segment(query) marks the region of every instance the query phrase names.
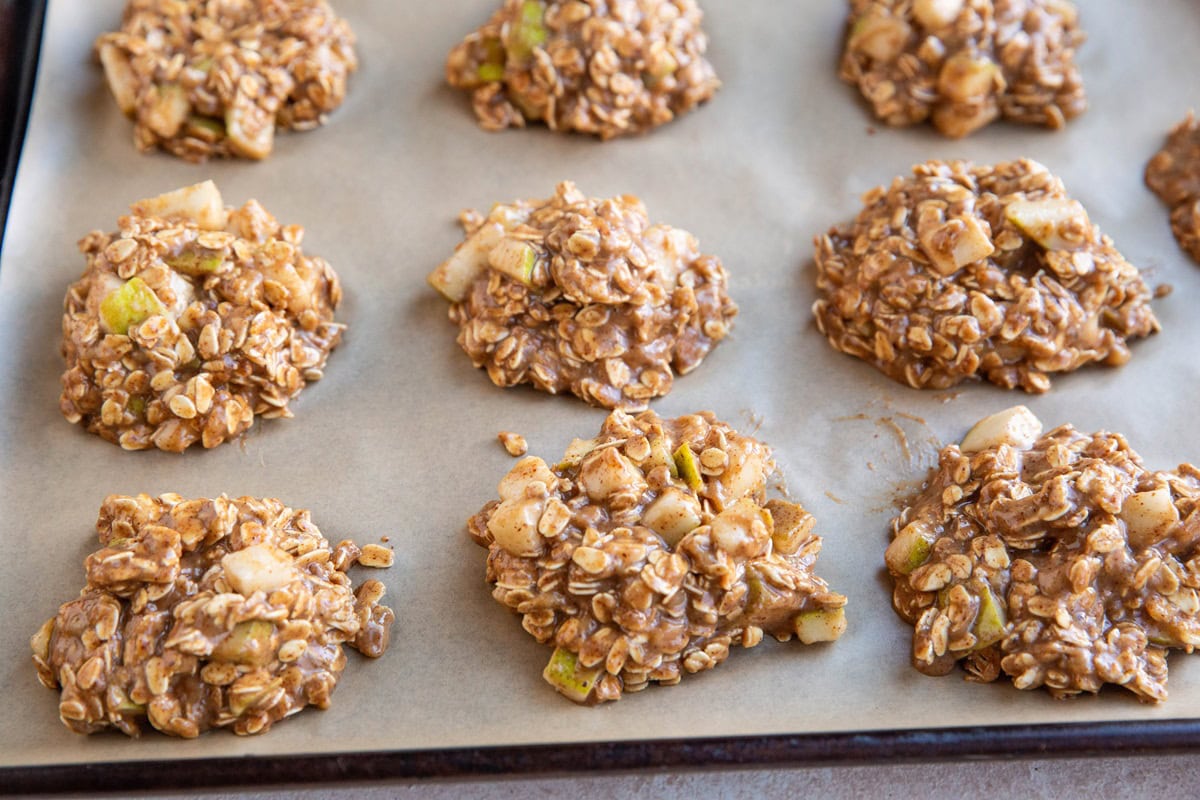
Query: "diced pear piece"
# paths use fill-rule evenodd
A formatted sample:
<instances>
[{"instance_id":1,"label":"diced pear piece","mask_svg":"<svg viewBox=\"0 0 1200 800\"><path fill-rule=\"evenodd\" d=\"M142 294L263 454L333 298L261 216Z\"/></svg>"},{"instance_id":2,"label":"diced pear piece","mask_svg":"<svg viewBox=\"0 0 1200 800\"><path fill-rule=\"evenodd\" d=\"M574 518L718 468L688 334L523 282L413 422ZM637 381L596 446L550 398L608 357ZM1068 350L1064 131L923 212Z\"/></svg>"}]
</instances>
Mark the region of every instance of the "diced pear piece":
<instances>
[{"instance_id":1,"label":"diced pear piece","mask_svg":"<svg viewBox=\"0 0 1200 800\"><path fill-rule=\"evenodd\" d=\"M1039 200L1020 200L1009 203L1005 208L1005 217L1026 235L1047 250L1075 250L1087 242L1082 232L1090 225L1086 211L1078 201L1062 198L1047 198Z\"/></svg>"},{"instance_id":2,"label":"diced pear piece","mask_svg":"<svg viewBox=\"0 0 1200 800\"><path fill-rule=\"evenodd\" d=\"M796 552L804 542L808 540L815 525L815 518L799 504L788 502L781 499L771 499L764 506L771 516L773 523L772 540L775 551L783 555L790 555Z\"/></svg>"},{"instance_id":3,"label":"diced pear piece","mask_svg":"<svg viewBox=\"0 0 1200 800\"><path fill-rule=\"evenodd\" d=\"M886 63L893 61L901 54L912 31L911 27L902 20L885 16L869 16L858 19L851 30L848 42L848 49L860 52L879 62Z\"/></svg>"},{"instance_id":4,"label":"diced pear piece","mask_svg":"<svg viewBox=\"0 0 1200 800\"><path fill-rule=\"evenodd\" d=\"M973 627L973 633L977 640L975 649L982 649L999 641L1005 636L1007 627L1005 610L989 584L982 582L976 588L980 597L980 606Z\"/></svg>"},{"instance_id":5,"label":"diced pear piece","mask_svg":"<svg viewBox=\"0 0 1200 800\"><path fill-rule=\"evenodd\" d=\"M643 515L642 523L656 532L673 548L684 536L700 525L701 521L699 504L694 496L673 486L666 488L647 508Z\"/></svg>"},{"instance_id":6,"label":"diced pear piece","mask_svg":"<svg viewBox=\"0 0 1200 800\"><path fill-rule=\"evenodd\" d=\"M975 424L963 438L959 448L965 453L975 452L1004 444L1008 444L1019 449L1027 449L1034 443L1044 430L1041 422L1025 405L1018 405L984 418Z\"/></svg>"},{"instance_id":7,"label":"diced pear piece","mask_svg":"<svg viewBox=\"0 0 1200 800\"><path fill-rule=\"evenodd\" d=\"M261 160L267 158L272 151L275 132L275 119L266 118L266 114L248 99L242 99L239 92L239 97L225 112L225 128L230 144L239 155L250 159Z\"/></svg>"},{"instance_id":8,"label":"diced pear piece","mask_svg":"<svg viewBox=\"0 0 1200 800\"><path fill-rule=\"evenodd\" d=\"M503 477L498 485L498 493L502 501L521 499L525 495L526 487L535 482L540 482L548 488L552 487L556 481L556 477L544 460L535 456L526 456L519 460L507 474Z\"/></svg>"},{"instance_id":9,"label":"diced pear piece","mask_svg":"<svg viewBox=\"0 0 1200 800\"><path fill-rule=\"evenodd\" d=\"M980 100L993 94L995 90L1003 85L1003 79L999 67L992 61L985 57L962 51L947 59L939 74L938 81L938 89L941 94L953 101L962 103Z\"/></svg>"},{"instance_id":10,"label":"diced pear piece","mask_svg":"<svg viewBox=\"0 0 1200 800\"><path fill-rule=\"evenodd\" d=\"M124 691L110 686L110 691L116 702L109 705L110 711L120 714L140 716L146 714L146 705L134 702Z\"/></svg>"},{"instance_id":11,"label":"diced pear piece","mask_svg":"<svg viewBox=\"0 0 1200 800\"><path fill-rule=\"evenodd\" d=\"M695 456L688 443L684 442L674 451L673 458L678 474L692 491L699 492L703 486L703 480Z\"/></svg>"},{"instance_id":12,"label":"diced pear piece","mask_svg":"<svg viewBox=\"0 0 1200 800\"><path fill-rule=\"evenodd\" d=\"M668 442L664 437L656 437L650 440L650 454L644 466L645 471L665 465L668 469L671 477L678 478L678 469L670 450Z\"/></svg>"},{"instance_id":13,"label":"diced pear piece","mask_svg":"<svg viewBox=\"0 0 1200 800\"><path fill-rule=\"evenodd\" d=\"M1164 486L1153 490L1132 494L1125 501L1120 513L1121 520L1125 523L1128 541L1134 550L1141 550L1166 538L1180 519L1179 512L1173 501L1170 487Z\"/></svg>"},{"instance_id":14,"label":"diced pear piece","mask_svg":"<svg viewBox=\"0 0 1200 800\"><path fill-rule=\"evenodd\" d=\"M715 547L726 552L752 557L759 555L763 550L769 535L758 504L749 498L743 498L720 513L711 522L711 538Z\"/></svg>"},{"instance_id":15,"label":"diced pear piece","mask_svg":"<svg viewBox=\"0 0 1200 800\"><path fill-rule=\"evenodd\" d=\"M538 523L545 508L545 500L522 498L502 501L492 512L486 525L497 545L512 555L520 557L536 557L541 555L545 547L545 541L538 531Z\"/></svg>"},{"instance_id":16,"label":"diced pear piece","mask_svg":"<svg viewBox=\"0 0 1200 800\"><path fill-rule=\"evenodd\" d=\"M996 249L978 217L968 215L946 221L943 225L924 227L919 236L920 244L937 272L943 275L951 275L966 265L980 260L992 254Z\"/></svg>"},{"instance_id":17,"label":"diced pear piece","mask_svg":"<svg viewBox=\"0 0 1200 800\"><path fill-rule=\"evenodd\" d=\"M221 564L230 585L235 591L247 597L258 591L269 593L290 583L297 575L293 557L288 553L266 544L256 544L227 554L222 558Z\"/></svg>"},{"instance_id":18,"label":"diced pear piece","mask_svg":"<svg viewBox=\"0 0 1200 800\"><path fill-rule=\"evenodd\" d=\"M219 252L195 250L189 249L164 259L169 266L178 271L192 276L214 274L224 262L224 254Z\"/></svg>"},{"instance_id":19,"label":"diced pear piece","mask_svg":"<svg viewBox=\"0 0 1200 800\"><path fill-rule=\"evenodd\" d=\"M906 575L912 572L928 560L932 547L931 532L925 524L915 522L907 525L899 531L885 551L885 562L894 573Z\"/></svg>"},{"instance_id":20,"label":"diced pear piece","mask_svg":"<svg viewBox=\"0 0 1200 800\"><path fill-rule=\"evenodd\" d=\"M727 449L728 462L724 470L717 480L724 487L724 501L727 503L749 495L756 494L765 486L765 454L760 448L740 446L732 446Z\"/></svg>"},{"instance_id":21,"label":"diced pear piece","mask_svg":"<svg viewBox=\"0 0 1200 800\"><path fill-rule=\"evenodd\" d=\"M964 0L915 0L913 7L913 13L918 22L928 31L938 30L947 26L957 18L964 5Z\"/></svg>"},{"instance_id":22,"label":"diced pear piece","mask_svg":"<svg viewBox=\"0 0 1200 800\"><path fill-rule=\"evenodd\" d=\"M504 228L498 223L486 223L458 246L453 255L432 272L427 279L429 284L451 302L460 302L465 298L471 286L478 277L484 274L488 266L488 257L491 250L504 236Z\"/></svg>"},{"instance_id":23,"label":"diced pear piece","mask_svg":"<svg viewBox=\"0 0 1200 800\"><path fill-rule=\"evenodd\" d=\"M151 288L140 278L135 276L126 282L119 288L105 296L100 305L100 324L105 333L127 335L130 328L139 325L151 316L166 314L167 309Z\"/></svg>"},{"instance_id":24,"label":"diced pear piece","mask_svg":"<svg viewBox=\"0 0 1200 800\"><path fill-rule=\"evenodd\" d=\"M220 193L212 179L154 197L140 200L131 205L131 209L136 215L169 218L179 218L196 223L203 230L222 230L226 227L227 215Z\"/></svg>"},{"instance_id":25,"label":"diced pear piece","mask_svg":"<svg viewBox=\"0 0 1200 800\"><path fill-rule=\"evenodd\" d=\"M173 138L185 123L191 111L191 106L186 90L180 84L170 83L155 86L152 104L143 120L150 129L163 138Z\"/></svg>"},{"instance_id":26,"label":"diced pear piece","mask_svg":"<svg viewBox=\"0 0 1200 800\"><path fill-rule=\"evenodd\" d=\"M797 637L805 644L835 641L845 632L847 625L844 608L814 610L800 613L793 620L794 627Z\"/></svg>"},{"instance_id":27,"label":"diced pear piece","mask_svg":"<svg viewBox=\"0 0 1200 800\"><path fill-rule=\"evenodd\" d=\"M522 63L526 61L532 56L533 50L546 42L548 33L544 23L545 8L541 0L525 0L521 5L520 17L515 24L510 25L508 30L507 53L509 58Z\"/></svg>"},{"instance_id":28,"label":"diced pear piece","mask_svg":"<svg viewBox=\"0 0 1200 800\"><path fill-rule=\"evenodd\" d=\"M501 64L487 62L489 63L482 63L477 69L477 76L480 81L485 82L497 82L503 80L505 73L505 67Z\"/></svg>"},{"instance_id":29,"label":"diced pear piece","mask_svg":"<svg viewBox=\"0 0 1200 800\"><path fill-rule=\"evenodd\" d=\"M488 264L494 269L526 286L532 286L534 269L537 262L537 252L533 246L526 242L511 238L503 238L488 252Z\"/></svg>"},{"instance_id":30,"label":"diced pear piece","mask_svg":"<svg viewBox=\"0 0 1200 800\"><path fill-rule=\"evenodd\" d=\"M128 116L135 112L137 103L137 79L127 55L118 47L111 43L104 43L99 49L99 58L103 67L108 85L121 111Z\"/></svg>"},{"instance_id":31,"label":"diced pear piece","mask_svg":"<svg viewBox=\"0 0 1200 800\"><path fill-rule=\"evenodd\" d=\"M193 137L201 139L210 143L214 143L225 138L226 134L226 129L223 121L209 117L193 115L187 119L187 133Z\"/></svg>"},{"instance_id":32,"label":"diced pear piece","mask_svg":"<svg viewBox=\"0 0 1200 800\"><path fill-rule=\"evenodd\" d=\"M615 447L606 447L586 456L581 463L578 481L592 501L604 500L617 492L628 491L639 493L645 489L646 483L641 471Z\"/></svg>"},{"instance_id":33,"label":"diced pear piece","mask_svg":"<svg viewBox=\"0 0 1200 800\"><path fill-rule=\"evenodd\" d=\"M578 466L584 457L593 450L595 449L598 443L597 439L583 439L575 438L568 446L562 459L554 465L556 470L564 470Z\"/></svg>"},{"instance_id":34,"label":"diced pear piece","mask_svg":"<svg viewBox=\"0 0 1200 800\"><path fill-rule=\"evenodd\" d=\"M576 654L563 648L556 648L543 674L544 679L559 692L576 703L586 703L603 671L602 664L592 668L586 668L580 665Z\"/></svg>"},{"instance_id":35,"label":"diced pear piece","mask_svg":"<svg viewBox=\"0 0 1200 800\"><path fill-rule=\"evenodd\" d=\"M253 666L263 666L270 662L275 656L273 641L276 626L270 621L257 619L238 622L232 630L212 651L213 660Z\"/></svg>"}]
</instances>

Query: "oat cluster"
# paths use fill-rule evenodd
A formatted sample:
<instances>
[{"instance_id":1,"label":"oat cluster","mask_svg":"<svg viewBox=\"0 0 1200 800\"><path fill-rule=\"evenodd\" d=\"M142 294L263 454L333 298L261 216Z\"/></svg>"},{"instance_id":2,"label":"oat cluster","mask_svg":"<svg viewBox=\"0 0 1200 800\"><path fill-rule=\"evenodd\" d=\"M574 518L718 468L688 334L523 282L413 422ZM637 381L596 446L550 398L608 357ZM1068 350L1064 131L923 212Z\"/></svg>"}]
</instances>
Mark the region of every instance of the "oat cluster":
<instances>
[{"instance_id":1,"label":"oat cluster","mask_svg":"<svg viewBox=\"0 0 1200 800\"><path fill-rule=\"evenodd\" d=\"M940 389L980 377L1003 387L1043 393L1050 387L1050 374L1070 371L1092 362L1118 366L1130 358L1127 341L1156 332L1160 327L1149 305L1151 295L1138 272L1090 220L1082 206L1068 196L1060 180L1037 162L1022 160L994 165L932 161L915 166L912 177L897 177L889 187L877 187L863 195L864 208L852 223L835 227L815 241L818 298L813 307L818 327L836 349L866 360L894 379L916 388Z\"/></svg>"},{"instance_id":2,"label":"oat cluster","mask_svg":"<svg viewBox=\"0 0 1200 800\"><path fill-rule=\"evenodd\" d=\"M1066 0L851 0L846 42L840 73L844 80L857 85L879 119L892 126L904 126L929 120L943 135L963 137L999 118L1059 128L1086 109L1086 98L1074 55L1084 39L1075 6Z\"/></svg>"},{"instance_id":3,"label":"oat cluster","mask_svg":"<svg viewBox=\"0 0 1200 800\"><path fill-rule=\"evenodd\" d=\"M272 151L276 128L306 130L324 123L326 115L338 107L345 97L348 77L357 67L353 33L324 0L128 0L120 30L99 36L95 46L109 85L121 110L135 121L135 143L141 151L159 148L192 162L214 157L266 158Z\"/></svg>"},{"instance_id":4,"label":"oat cluster","mask_svg":"<svg viewBox=\"0 0 1200 800\"><path fill-rule=\"evenodd\" d=\"M646 131L668 122L709 99L720 85L705 55L708 40L701 27L702 13L694 0L506 0L489 21L452 50L446 64L446 78L453 87L471 92L476 115L484 129L498 130L540 120L553 130L594 134L604 139Z\"/></svg>"},{"instance_id":5,"label":"oat cluster","mask_svg":"<svg viewBox=\"0 0 1200 800\"><path fill-rule=\"evenodd\" d=\"M294 511L275 499L188 499L170 495L109 496L101 507L97 528L102 547L85 560L87 583L79 597L66 603L30 640L40 680L49 688L61 689L60 718L75 733L94 733L111 727L136 737L145 723L166 734L190 738L212 728L231 727L237 734L256 734L307 706L327 707L346 663L343 643L375 658L387 649L394 612L379 603L385 589L377 579L363 582L355 592L346 572L364 552L347 539L333 547L310 520L309 511Z\"/></svg>"},{"instance_id":6,"label":"oat cluster","mask_svg":"<svg viewBox=\"0 0 1200 800\"><path fill-rule=\"evenodd\" d=\"M775 467L769 447L704 413L663 420L649 410L635 417L618 410L609 415L596 439L573 441L562 461L552 466L533 455L523 459L499 482L499 501L491 501L467 523L472 539L488 549L487 578L496 600L522 617L522 626L539 642L556 648L543 676L569 699L586 704L615 700L652 682L668 685L723 662L733 647L754 647L767 633L782 641L796 636L806 643L836 640L845 628L844 597L831 591L813 571L822 540L812 533L814 518L799 505L777 499L765 500L765 482Z\"/></svg>"},{"instance_id":7,"label":"oat cluster","mask_svg":"<svg viewBox=\"0 0 1200 800\"><path fill-rule=\"evenodd\" d=\"M281 224L253 199L239 209L225 209L211 182L135 204L133 214L119 218L116 233L92 232L79 243L88 260L85 272L68 290L65 302L62 351L67 363L60 406L67 419L129 450L156 448L179 453L197 442L210 449L248 430L255 417L290 417L289 403L309 382L320 379L329 352L339 341L343 326L332 319L342 294L336 273L325 260L302 253L303 227ZM202 210L182 207L180 199L201 193L211 200Z\"/></svg>"},{"instance_id":8,"label":"oat cluster","mask_svg":"<svg viewBox=\"0 0 1200 800\"><path fill-rule=\"evenodd\" d=\"M1146 167L1145 178L1147 184L1171 209L1170 220L1172 231L1181 248L1200 263L1200 124L1190 112L1187 118L1172 129L1163 148L1153 156Z\"/></svg>"},{"instance_id":9,"label":"oat cluster","mask_svg":"<svg viewBox=\"0 0 1200 800\"><path fill-rule=\"evenodd\" d=\"M1167 649L1190 651L1200 642L1200 513L1200 470L1186 463L1173 472L1150 472L1121 435L1104 432L1088 435L1066 425L1024 442L1000 442L975 450L953 445L944 448L926 489L893 521L894 538L886 557L895 584L893 600L897 612L914 627L912 657L915 668L929 675L947 674L960 661L972 680L993 681L1004 673L1019 689L1047 688L1056 698L1100 690L1107 683L1123 686L1148 703L1167 699Z\"/></svg>"},{"instance_id":10,"label":"oat cluster","mask_svg":"<svg viewBox=\"0 0 1200 800\"><path fill-rule=\"evenodd\" d=\"M458 341L477 367L484 367L494 383L504 387L527 383L551 394L568 391L596 406L637 410L670 390L676 374L689 373L728 332L737 308L726 292L727 275L718 258L700 253L694 236L663 224L651 225L642 202L632 195L605 199L587 198L572 184L564 181L550 199L496 205L486 217L469 211L461 218L467 237L452 258L430 276L430 282L451 302L450 317L460 328Z\"/></svg>"}]
</instances>

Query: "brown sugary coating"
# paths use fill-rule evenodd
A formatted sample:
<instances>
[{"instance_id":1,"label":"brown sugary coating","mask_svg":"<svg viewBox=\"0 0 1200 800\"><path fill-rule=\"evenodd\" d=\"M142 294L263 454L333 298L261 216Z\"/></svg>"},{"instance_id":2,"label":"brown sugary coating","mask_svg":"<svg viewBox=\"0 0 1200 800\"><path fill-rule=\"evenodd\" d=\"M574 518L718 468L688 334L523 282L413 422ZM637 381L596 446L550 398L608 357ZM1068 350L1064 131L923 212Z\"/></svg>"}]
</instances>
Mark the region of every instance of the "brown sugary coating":
<instances>
[{"instance_id":1,"label":"brown sugary coating","mask_svg":"<svg viewBox=\"0 0 1200 800\"><path fill-rule=\"evenodd\" d=\"M708 39L701 28L702 14L695 0L505 0L489 21L452 50L446 64L446 78L453 87L471 92L476 116L485 129L498 130L540 120L553 130L594 134L604 139L647 131L672 120L709 99L720 85L705 55Z\"/></svg>"}]
</instances>

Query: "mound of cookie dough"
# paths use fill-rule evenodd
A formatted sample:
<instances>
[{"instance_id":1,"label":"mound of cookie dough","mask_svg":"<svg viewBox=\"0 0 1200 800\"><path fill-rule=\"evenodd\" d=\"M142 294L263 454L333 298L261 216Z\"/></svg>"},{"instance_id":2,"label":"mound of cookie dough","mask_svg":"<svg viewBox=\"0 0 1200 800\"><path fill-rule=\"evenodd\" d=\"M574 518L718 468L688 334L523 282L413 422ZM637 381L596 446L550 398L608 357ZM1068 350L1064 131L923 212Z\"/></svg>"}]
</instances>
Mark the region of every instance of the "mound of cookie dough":
<instances>
[{"instance_id":1,"label":"mound of cookie dough","mask_svg":"<svg viewBox=\"0 0 1200 800\"><path fill-rule=\"evenodd\" d=\"M892 126L904 126L929 120L942 134L962 138L998 118L1059 128L1086 109L1086 97L1073 55L1084 39L1074 4L1065 0L851 0L840 74L844 80L857 85L879 119Z\"/></svg>"},{"instance_id":2,"label":"mound of cookie dough","mask_svg":"<svg viewBox=\"0 0 1200 800\"><path fill-rule=\"evenodd\" d=\"M702 13L694 0L632 0L616 3L593 0L506 0L489 21L452 50L446 64L446 78L453 87L471 92L476 116L486 130L522 127L528 121L541 121L553 130L594 134L604 139L654 129L708 100L721 85L705 56L707 38L701 28Z\"/></svg>"},{"instance_id":3,"label":"mound of cookie dough","mask_svg":"<svg viewBox=\"0 0 1200 800\"><path fill-rule=\"evenodd\" d=\"M543 677L563 695L581 705L612 701L655 682L672 686L685 675L716 667L737 646L754 647L766 633L783 642L795 636L805 643L837 640L845 629L844 596L832 592L813 571L822 540L812 533L815 519L798 504L765 497L765 482L775 467L769 447L704 413L663 420L649 410L635 417L615 410L594 439L573 441L562 460L552 466L534 456L523 458L499 483L500 500L487 503L467 524L473 540L488 548L487 575L495 599L522 617L522 625L538 642L555 647Z\"/></svg>"},{"instance_id":4,"label":"mound of cookie dough","mask_svg":"<svg viewBox=\"0 0 1200 800\"><path fill-rule=\"evenodd\" d=\"M127 450L156 448L179 452L198 442L209 449L246 431L256 417L290 417L289 402L311 381L319 380L329 352L339 342L343 326L332 319L342 294L336 273L322 258L306 256L300 247L304 229L295 225L282 226L253 199L239 209L227 209L212 181L134 203L131 215L118 219L119 230L109 235L95 230L79 242L88 264L81 278L69 287L65 301L62 351L67 363L60 406L65 417Z\"/></svg>"},{"instance_id":5,"label":"mound of cookie dough","mask_svg":"<svg viewBox=\"0 0 1200 800\"><path fill-rule=\"evenodd\" d=\"M304 130L318 126L344 100L348 75L357 68L353 34L345 20L338 18L325 0L128 0L120 31L100 35L95 46L110 88L122 112L135 120L135 143L141 151L159 148L192 162L214 157L266 158L272 151L276 128Z\"/></svg>"},{"instance_id":6,"label":"mound of cookie dough","mask_svg":"<svg viewBox=\"0 0 1200 800\"><path fill-rule=\"evenodd\" d=\"M109 496L101 507L97 527L102 547L85 560L87 582L79 597L68 602L30 640L40 681L50 689L61 689L60 718L73 732L92 733L112 727L130 736L139 736L144 722L163 733L190 738L212 728L231 727L237 734L255 734L310 705L326 709L346 663L343 642L374 658L387 649L394 612L378 603L385 591L379 580L364 581L355 592L346 571L360 558L367 564L370 544L361 550L347 539L333 547L311 521L307 510L294 511L275 499L240 498L190 499L169 495Z\"/></svg>"},{"instance_id":7,"label":"mound of cookie dough","mask_svg":"<svg viewBox=\"0 0 1200 800\"><path fill-rule=\"evenodd\" d=\"M968 379L982 378L1004 387L1044 393L1050 386L1049 374L1068 372L1092 362L1120 366L1130 357L1127 341L1156 332L1160 327L1149 305L1151 294L1137 271L1090 220L1081 204L1068 196L1060 180L1035 161L1023 160L992 165L933 161L915 166L911 178L897 177L889 187L878 187L863 195L864 208L851 224L835 227L815 241L818 299L812 307L818 327L836 349L866 360L892 378L915 388L943 389Z\"/></svg>"},{"instance_id":8,"label":"mound of cookie dough","mask_svg":"<svg viewBox=\"0 0 1200 800\"><path fill-rule=\"evenodd\" d=\"M639 409L670 390L676 373L689 373L727 333L738 308L726 293L727 275L718 258L700 253L695 238L684 231L660 224L651 225L642 202L632 195L603 199L585 197L572 183L563 182L549 200L529 200L495 205L486 217L470 210L461 216L466 238L452 257L429 276L429 283L451 302L450 318L460 326L458 341L477 367L485 367L494 384L504 387L527 383L552 394L569 391L591 404L609 408Z\"/></svg>"},{"instance_id":9,"label":"mound of cookie dough","mask_svg":"<svg viewBox=\"0 0 1200 800\"><path fill-rule=\"evenodd\" d=\"M892 523L894 536L884 558L894 581L893 603L900 616L914 626L912 660L920 672L942 676L960 661L972 680L987 682L1007 674L1019 690L1045 686L1055 698L1100 690L1105 683L1123 686L1148 703L1167 698L1167 651L1173 647L1189 652L1200 643L1200 469L1186 463L1173 471L1149 471L1121 435L1105 432L1087 435L1066 424L1043 435L1041 423L1022 405L981 420L959 444L945 447L926 487Z\"/></svg>"},{"instance_id":10,"label":"mound of cookie dough","mask_svg":"<svg viewBox=\"0 0 1200 800\"><path fill-rule=\"evenodd\" d=\"M1171 209L1170 222L1172 231L1181 248L1200 263L1200 124L1190 112L1186 119L1172 129L1163 148L1150 159L1145 171L1145 182Z\"/></svg>"}]
</instances>

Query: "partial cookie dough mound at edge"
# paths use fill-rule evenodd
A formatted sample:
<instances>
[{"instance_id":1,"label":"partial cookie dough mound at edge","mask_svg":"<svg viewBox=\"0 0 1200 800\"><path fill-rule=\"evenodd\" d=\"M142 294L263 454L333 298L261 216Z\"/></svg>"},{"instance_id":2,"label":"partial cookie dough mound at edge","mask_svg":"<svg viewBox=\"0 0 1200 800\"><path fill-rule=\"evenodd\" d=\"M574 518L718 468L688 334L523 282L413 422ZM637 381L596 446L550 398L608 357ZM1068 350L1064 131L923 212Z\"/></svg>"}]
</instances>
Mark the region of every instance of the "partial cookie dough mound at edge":
<instances>
[{"instance_id":1,"label":"partial cookie dough mound at edge","mask_svg":"<svg viewBox=\"0 0 1200 800\"><path fill-rule=\"evenodd\" d=\"M30 639L39 678L46 687L61 690L60 718L73 732L94 733L111 727L131 736L139 735L145 722L163 733L190 738L212 728L229 727L239 734L264 733L272 724L310 705L326 709L346 663L344 643L373 658L387 650L394 613L379 603L385 588L378 580L366 580L354 591L346 571L376 545L359 548L347 539L334 547L311 521L307 510L294 511L275 499L240 498L188 499L170 493L159 497L110 495L101 507L97 529L102 547L85 560L87 583L79 597L68 602Z\"/></svg>"},{"instance_id":2,"label":"partial cookie dough mound at edge","mask_svg":"<svg viewBox=\"0 0 1200 800\"><path fill-rule=\"evenodd\" d=\"M1065 0L851 0L840 76L848 82L857 85L878 118L895 127L930 120L941 133L953 137L965 136L1000 117L1057 129L1086 109L1086 99L1073 52L1084 40L1075 6Z\"/></svg>"},{"instance_id":3,"label":"partial cookie dough mound at edge","mask_svg":"<svg viewBox=\"0 0 1200 800\"><path fill-rule=\"evenodd\" d=\"M609 408L640 409L672 388L675 373L689 373L727 333L738 308L726 293L727 275L718 258L700 253L694 236L664 224L651 225L640 199L626 195L609 199L587 198L572 184L564 181L551 199L497 204L486 217L472 211L461 216L467 237L452 257L429 275L429 283L451 302L450 318L460 326L458 341L477 367L484 367L497 386L528 384L552 394L568 390L591 404Z\"/></svg>"},{"instance_id":4,"label":"partial cookie dough mound at edge","mask_svg":"<svg viewBox=\"0 0 1200 800\"><path fill-rule=\"evenodd\" d=\"M834 593L813 571L822 540L812 533L815 519L798 504L764 497L766 481L776 468L767 445L738 433L708 412L664 420L649 410L635 417L615 410L594 439L575 440L554 467L532 455L521 460L499 483L499 501L491 501L467 523L471 538L488 549L487 578L496 600L522 617L522 626L539 642L555 648L543 676L556 690L577 703L592 704L614 700L654 682L669 685L721 663L735 646L754 647L767 633L784 642L795 636L805 643L837 640L845 630L844 596Z\"/></svg>"},{"instance_id":5,"label":"partial cookie dough mound at edge","mask_svg":"<svg viewBox=\"0 0 1200 800\"><path fill-rule=\"evenodd\" d=\"M210 181L133 204L133 214L119 218L119 230L109 235L95 230L79 243L88 260L85 272L68 290L64 306L62 351L67 363L60 406L65 417L127 450L155 448L179 452L198 442L208 449L243 433L256 417L290 417L289 403L309 382L321 379L328 354L339 343L343 326L332 319L342 293L336 273L324 259L303 254L303 227L281 225L253 199L239 209L226 209L214 184Z\"/></svg>"},{"instance_id":6,"label":"partial cookie dough mound at edge","mask_svg":"<svg viewBox=\"0 0 1200 800\"><path fill-rule=\"evenodd\" d=\"M1200 124L1190 112L1187 117L1172 129L1162 149L1151 158L1145 170L1145 183L1171 208L1170 221L1172 231L1181 248L1200 263Z\"/></svg>"},{"instance_id":7,"label":"partial cookie dough mound at edge","mask_svg":"<svg viewBox=\"0 0 1200 800\"><path fill-rule=\"evenodd\" d=\"M120 31L100 35L95 46L110 88L122 112L135 119L135 144L143 151L157 147L190 161L233 156L262 160L272 152L276 128L306 130L324 123L327 114L340 106L345 96L348 76L358 67L353 35L346 20L338 18L325 0L220 0L129 0Z\"/></svg>"},{"instance_id":8,"label":"partial cookie dough mound at edge","mask_svg":"<svg viewBox=\"0 0 1200 800\"><path fill-rule=\"evenodd\" d=\"M475 113L482 127L491 130L522 126L528 121L542 121L553 130L595 134L604 139L654 129L710 99L720 84L705 56L708 40L701 27L702 13L694 0L631 0L617 4L577 0L506 0L487 23L450 51L445 74L451 86L471 92Z\"/></svg>"},{"instance_id":9,"label":"partial cookie dough mound at edge","mask_svg":"<svg viewBox=\"0 0 1200 800\"><path fill-rule=\"evenodd\" d=\"M1131 356L1126 342L1160 330L1149 304L1151 294L1138 272L1088 218L1085 208L1068 196L1060 180L1036 162L1024 159L992 166L933 161L915 166L912 178L897 177L889 187L878 187L863 195L864 207L852 224L835 227L815 241L818 297L812 309L819 329L836 349L866 360L892 378L915 388L943 389L969 379L983 378L1000 386L1041 393L1049 389L1051 373L1069 372L1093 361L1118 366Z\"/></svg>"},{"instance_id":10,"label":"partial cookie dough mound at edge","mask_svg":"<svg viewBox=\"0 0 1200 800\"><path fill-rule=\"evenodd\" d=\"M1100 690L1106 682L1125 687L1147 703L1167 699L1167 650L1174 647L1189 652L1200 643L1200 470L1188 463L1172 471L1149 471L1121 435L1102 431L1088 436L1065 424L1043 435L1041 423L1022 405L981 420L958 445L945 446L925 488L892 523L893 537L884 557L894 583L894 609L913 627L912 664L923 673L943 676L961 661L971 680L990 681L1007 674L1019 690L1045 686L1056 698Z\"/></svg>"}]
</instances>

